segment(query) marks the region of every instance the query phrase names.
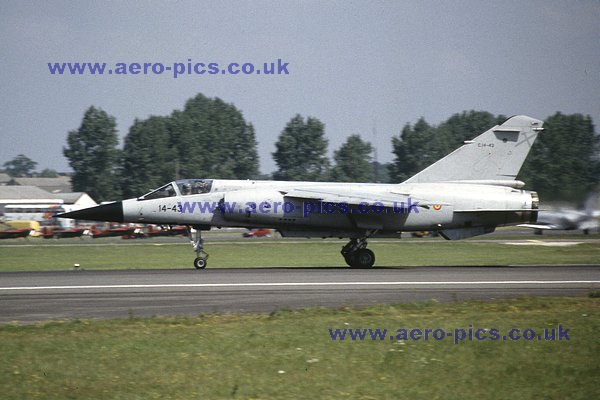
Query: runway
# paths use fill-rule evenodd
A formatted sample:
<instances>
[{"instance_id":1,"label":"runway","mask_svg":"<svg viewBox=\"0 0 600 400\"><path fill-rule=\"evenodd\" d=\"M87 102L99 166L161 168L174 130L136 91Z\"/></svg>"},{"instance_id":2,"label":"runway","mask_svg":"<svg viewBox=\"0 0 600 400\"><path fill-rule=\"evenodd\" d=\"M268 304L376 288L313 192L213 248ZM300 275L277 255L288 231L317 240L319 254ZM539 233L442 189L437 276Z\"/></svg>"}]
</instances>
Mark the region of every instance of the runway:
<instances>
[{"instance_id":1,"label":"runway","mask_svg":"<svg viewBox=\"0 0 600 400\"><path fill-rule=\"evenodd\" d=\"M434 299L438 301L459 301L469 299L491 299L524 296L570 296L585 295L600 288L600 265L583 266L444 267L376 268L369 270L357 270L342 268L276 268L184 270L145 270L26 272L0 273L0 324L12 321L27 322L72 318L123 318L143 316L167 316L184 315L191 316L214 312L269 312L274 310L290 308L360 306L384 303L403 303L424 301Z\"/></svg>"}]
</instances>

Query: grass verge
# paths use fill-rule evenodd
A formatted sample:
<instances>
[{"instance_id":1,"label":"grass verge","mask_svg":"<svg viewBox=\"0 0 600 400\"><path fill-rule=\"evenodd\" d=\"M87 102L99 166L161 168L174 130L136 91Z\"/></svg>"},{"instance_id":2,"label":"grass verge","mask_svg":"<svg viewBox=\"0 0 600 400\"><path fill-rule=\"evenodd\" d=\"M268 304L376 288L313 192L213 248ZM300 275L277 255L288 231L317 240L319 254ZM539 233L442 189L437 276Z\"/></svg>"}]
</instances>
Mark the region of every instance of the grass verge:
<instances>
[{"instance_id":1,"label":"grass verge","mask_svg":"<svg viewBox=\"0 0 600 400\"><path fill-rule=\"evenodd\" d=\"M314 309L250 315L206 315L193 318L156 318L107 321L83 320L0 326L0 387L3 399L67 399L72 398L145 399L236 398L248 399L295 398L364 399L405 398L457 399L504 398L587 399L599 397L600 301L591 298L529 298L487 302L469 302L450 304L430 303L333 310ZM496 328L505 333L512 328L553 329L558 323L569 329L570 341L463 341L455 345L451 339L408 341L387 340L332 341L328 329L333 328L386 328L395 334L397 328L440 328L449 331L459 328Z\"/></svg>"},{"instance_id":2,"label":"grass verge","mask_svg":"<svg viewBox=\"0 0 600 400\"><path fill-rule=\"evenodd\" d=\"M67 270L78 264L85 269L124 269L191 268L194 254L188 243L183 239L161 242L110 240L99 239L92 241L70 240L66 239L48 244L41 240L25 246L22 242L13 246L0 246L0 271L22 271ZM595 264L600 260L600 243L596 241L566 246L509 245L502 241L476 242L472 241L450 242L437 240L410 241L374 240L368 245L376 254L376 266L383 267L416 266L448 266L457 265L470 266L537 264ZM323 266L346 266L339 252L344 242L335 240L250 240L208 242L206 248L210 255L208 268L233 267L263 267L286 266L318 267Z\"/></svg>"}]
</instances>

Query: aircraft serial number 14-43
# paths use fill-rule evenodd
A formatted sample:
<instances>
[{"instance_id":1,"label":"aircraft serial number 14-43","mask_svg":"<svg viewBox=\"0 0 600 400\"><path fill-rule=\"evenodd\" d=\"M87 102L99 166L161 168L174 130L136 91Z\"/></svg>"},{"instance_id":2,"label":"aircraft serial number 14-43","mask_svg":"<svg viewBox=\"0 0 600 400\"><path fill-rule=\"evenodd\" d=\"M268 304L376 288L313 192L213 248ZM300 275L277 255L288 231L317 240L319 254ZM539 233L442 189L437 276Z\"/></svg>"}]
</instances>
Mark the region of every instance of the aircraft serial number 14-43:
<instances>
[{"instance_id":1,"label":"aircraft serial number 14-43","mask_svg":"<svg viewBox=\"0 0 600 400\"><path fill-rule=\"evenodd\" d=\"M196 255L194 266L199 269L206 267L208 255L205 251L201 231L216 227L276 228L285 237L345 237L350 239L341 252L347 264L354 268L371 268L375 262L375 254L366 247L370 237L398 237L402 231L436 231L446 239L455 240L493 232L497 226L532 223L537 219L539 200L536 192L523 190L524 183L515 179L543 124L542 121L525 116L514 116L469 141L453 152L400 184L331 183L243 180L195 179L177 180L137 198L123 200L58 215L58 217L88 220L189 226L190 236Z\"/></svg>"}]
</instances>

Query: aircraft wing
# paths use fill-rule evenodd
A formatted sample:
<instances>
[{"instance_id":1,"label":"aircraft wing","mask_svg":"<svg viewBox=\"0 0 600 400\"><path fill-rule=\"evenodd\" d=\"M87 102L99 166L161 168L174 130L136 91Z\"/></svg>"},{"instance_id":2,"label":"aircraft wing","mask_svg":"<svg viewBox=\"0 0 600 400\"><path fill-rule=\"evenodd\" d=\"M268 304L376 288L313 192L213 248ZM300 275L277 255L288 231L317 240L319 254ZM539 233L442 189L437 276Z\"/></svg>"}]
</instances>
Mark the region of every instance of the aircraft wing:
<instances>
[{"instance_id":1,"label":"aircraft wing","mask_svg":"<svg viewBox=\"0 0 600 400\"><path fill-rule=\"evenodd\" d=\"M399 207L402 205L407 206L410 204L416 204L417 207L428 209L433 205L444 204L442 203L435 203L421 199L417 199L406 194L398 195L384 194L364 192L359 192L344 190L338 190L329 188L325 190L321 189L293 189L284 194L285 197L290 198L304 199L334 203L340 203L344 202L350 205L358 205L362 203L367 203L370 205L382 203L384 207Z\"/></svg>"}]
</instances>

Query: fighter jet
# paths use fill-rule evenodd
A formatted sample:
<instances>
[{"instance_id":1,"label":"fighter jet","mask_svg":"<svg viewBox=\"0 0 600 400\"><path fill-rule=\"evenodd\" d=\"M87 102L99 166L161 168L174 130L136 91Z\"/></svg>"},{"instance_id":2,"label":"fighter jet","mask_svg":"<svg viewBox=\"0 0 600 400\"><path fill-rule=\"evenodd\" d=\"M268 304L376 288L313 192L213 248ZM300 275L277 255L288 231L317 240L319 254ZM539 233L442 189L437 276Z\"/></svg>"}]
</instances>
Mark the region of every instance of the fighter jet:
<instances>
[{"instance_id":1,"label":"fighter jet","mask_svg":"<svg viewBox=\"0 0 600 400\"><path fill-rule=\"evenodd\" d=\"M580 230L587 235L593 230L598 230L599 226L600 211L594 209L598 200L598 194L594 193L588 197L584 204L583 209L566 208L562 208L554 210L540 210L538 216L536 223L524 224L517 225L523 227L534 229L534 233L538 235L542 234L544 230Z\"/></svg>"},{"instance_id":2,"label":"fighter jet","mask_svg":"<svg viewBox=\"0 0 600 400\"><path fill-rule=\"evenodd\" d=\"M193 264L198 270L206 267L208 258L201 233L214 227L270 228L278 230L283 237L337 237L350 239L340 251L344 259L351 268L371 268L375 263L375 255L367 246L368 239L376 237L399 237L402 231L435 231L448 240L456 240L493 232L497 226L533 223L537 218L539 199L536 192L523 190L524 183L515 179L543 124L540 120L521 115L514 116L465 143L456 150L400 184L388 184L202 179L175 180L142 196L57 215L62 218L167 225L187 225L196 257Z\"/></svg>"}]
</instances>

